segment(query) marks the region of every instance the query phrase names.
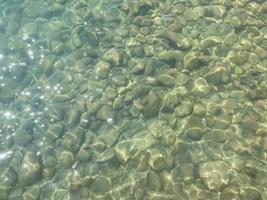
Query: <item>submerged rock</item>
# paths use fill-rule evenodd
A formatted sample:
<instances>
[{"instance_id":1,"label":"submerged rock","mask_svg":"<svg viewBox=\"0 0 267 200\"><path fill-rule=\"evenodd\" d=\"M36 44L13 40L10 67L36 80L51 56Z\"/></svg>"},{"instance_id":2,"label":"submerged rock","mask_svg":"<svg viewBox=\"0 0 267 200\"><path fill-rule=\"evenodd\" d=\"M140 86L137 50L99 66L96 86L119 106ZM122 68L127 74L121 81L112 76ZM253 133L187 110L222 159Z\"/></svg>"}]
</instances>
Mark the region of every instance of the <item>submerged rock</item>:
<instances>
[{"instance_id":1,"label":"submerged rock","mask_svg":"<svg viewBox=\"0 0 267 200\"><path fill-rule=\"evenodd\" d=\"M161 151L154 150L150 152L150 157L149 155L148 163L152 170L159 171L161 171L167 168L168 166L165 153L159 152Z\"/></svg>"},{"instance_id":2,"label":"submerged rock","mask_svg":"<svg viewBox=\"0 0 267 200\"><path fill-rule=\"evenodd\" d=\"M170 87L174 86L175 82L175 80L172 76L165 74L161 75L160 74L157 78L157 80L160 84L165 86Z\"/></svg>"},{"instance_id":3,"label":"submerged rock","mask_svg":"<svg viewBox=\"0 0 267 200\"><path fill-rule=\"evenodd\" d=\"M110 70L110 64L104 61L102 61L98 62L95 66L95 71L97 78L103 79L107 78Z\"/></svg>"},{"instance_id":4,"label":"submerged rock","mask_svg":"<svg viewBox=\"0 0 267 200\"><path fill-rule=\"evenodd\" d=\"M90 190L95 193L98 194L103 194L110 191L111 189L111 182L107 177L101 176L97 176L90 186Z\"/></svg>"},{"instance_id":5,"label":"submerged rock","mask_svg":"<svg viewBox=\"0 0 267 200\"><path fill-rule=\"evenodd\" d=\"M171 43L176 44L177 47L181 49L188 49L192 47L190 38L188 38L184 35L183 34L169 31L161 31L157 33L157 36L164 38L170 41Z\"/></svg>"},{"instance_id":6,"label":"submerged rock","mask_svg":"<svg viewBox=\"0 0 267 200\"><path fill-rule=\"evenodd\" d=\"M200 163L199 168L199 175L204 184L206 185L209 190L214 191L222 191L228 184L228 183L230 180L229 170L230 168L226 162L222 161L210 161L212 162L208 162Z\"/></svg>"},{"instance_id":7,"label":"submerged rock","mask_svg":"<svg viewBox=\"0 0 267 200\"><path fill-rule=\"evenodd\" d=\"M40 159L36 154L36 153L31 152L27 152L24 157L20 168L18 173L19 177L19 181L21 185L26 186L31 185L37 182L41 177L41 171L42 169Z\"/></svg>"},{"instance_id":8,"label":"submerged rock","mask_svg":"<svg viewBox=\"0 0 267 200\"><path fill-rule=\"evenodd\" d=\"M203 78L199 78L194 81L194 86L192 90L192 93L197 96L203 97L208 95L209 93L210 95L211 89L209 85L205 79Z\"/></svg>"},{"instance_id":9,"label":"submerged rock","mask_svg":"<svg viewBox=\"0 0 267 200\"><path fill-rule=\"evenodd\" d=\"M117 159L121 164L125 165L128 161L135 151L133 142L129 141L122 141L118 143L115 147L115 155Z\"/></svg>"},{"instance_id":10,"label":"submerged rock","mask_svg":"<svg viewBox=\"0 0 267 200\"><path fill-rule=\"evenodd\" d=\"M167 93L164 97L162 106L161 108L161 112L163 112L167 113L174 112L176 105L177 107L178 102L177 95L174 93Z\"/></svg>"},{"instance_id":11,"label":"submerged rock","mask_svg":"<svg viewBox=\"0 0 267 200\"><path fill-rule=\"evenodd\" d=\"M209 57L201 55L197 52L191 51L193 52L188 53L184 58L184 69L191 71L195 69L200 68L202 66L207 65L210 59L209 58Z\"/></svg>"},{"instance_id":12,"label":"submerged rock","mask_svg":"<svg viewBox=\"0 0 267 200\"><path fill-rule=\"evenodd\" d=\"M143 99L143 106L144 104L143 113L144 117L149 118L155 117L159 115L158 114L160 109L161 103L162 105L162 100L158 94L152 91Z\"/></svg>"},{"instance_id":13,"label":"submerged rock","mask_svg":"<svg viewBox=\"0 0 267 200\"><path fill-rule=\"evenodd\" d=\"M41 190L40 186L33 186L28 188L27 188L23 194L23 199L26 200L38 200L40 198Z\"/></svg>"},{"instance_id":14,"label":"submerged rock","mask_svg":"<svg viewBox=\"0 0 267 200\"><path fill-rule=\"evenodd\" d=\"M63 151L60 153L59 160L59 161L62 167L66 169L67 169L71 168L75 161L75 159L73 153L69 151Z\"/></svg>"},{"instance_id":15,"label":"submerged rock","mask_svg":"<svg viewBox=\"0 0 267 200\"><path fill-rule=\"evenodd\" d=\"M183 102L177 106L175 110L176 116L180 117L184 117L191 114L193 110L193 105L189 102Z\"/></svg>"}]
</instances>

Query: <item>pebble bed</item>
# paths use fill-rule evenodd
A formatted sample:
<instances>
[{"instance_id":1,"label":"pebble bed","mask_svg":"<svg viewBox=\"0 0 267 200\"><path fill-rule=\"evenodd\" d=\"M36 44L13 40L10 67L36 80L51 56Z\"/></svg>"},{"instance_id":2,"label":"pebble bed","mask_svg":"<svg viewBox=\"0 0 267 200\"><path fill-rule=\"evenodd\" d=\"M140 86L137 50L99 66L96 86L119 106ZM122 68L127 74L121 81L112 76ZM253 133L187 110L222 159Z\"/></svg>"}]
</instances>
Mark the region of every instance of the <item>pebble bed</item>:
<instances>
[{"instance_id":1,"label":"pebble bed","mask_svg":"<svg viewBox=\"0 0 267 200\"><path fill-rule=\"evenodd\" d=\"M0 200L267 200L267 2L263 0L0 0Z\"/></svg>"}]
</instances>

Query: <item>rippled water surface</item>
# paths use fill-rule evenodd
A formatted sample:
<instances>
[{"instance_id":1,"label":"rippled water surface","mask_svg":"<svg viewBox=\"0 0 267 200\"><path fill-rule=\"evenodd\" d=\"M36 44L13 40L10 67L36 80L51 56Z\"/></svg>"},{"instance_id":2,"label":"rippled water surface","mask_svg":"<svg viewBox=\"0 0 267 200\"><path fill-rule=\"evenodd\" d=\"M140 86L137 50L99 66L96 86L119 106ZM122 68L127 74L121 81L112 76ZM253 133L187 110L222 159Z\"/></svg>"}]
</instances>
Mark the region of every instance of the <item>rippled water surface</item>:
<instances>
[{"instance_id":1,"label":"rippled water surface","mask_svg":"<svg viewBox=\"0 0 267 200\"><path fill-rule=\"evenodd\" d=\"M218 200L267 200L267 2L262 0L44 0L0 0L0 200Z\"/></svg>"}]
</instances>

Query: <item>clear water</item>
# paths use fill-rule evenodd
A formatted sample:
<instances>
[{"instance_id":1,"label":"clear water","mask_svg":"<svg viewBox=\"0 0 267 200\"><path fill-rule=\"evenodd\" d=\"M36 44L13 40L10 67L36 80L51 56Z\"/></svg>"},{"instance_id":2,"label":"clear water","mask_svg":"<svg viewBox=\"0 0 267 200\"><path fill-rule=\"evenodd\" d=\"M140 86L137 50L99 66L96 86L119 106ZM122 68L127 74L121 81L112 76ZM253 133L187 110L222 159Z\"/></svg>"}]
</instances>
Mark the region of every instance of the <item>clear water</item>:
<instances>
[{"instance_id":1,"label":"clear water","mask_svg":"<svg viewBox=\"0 0 267 200\"><path fill-rule=\"evenodd\" d=\"M69 200L84 199L188 200L214 199L231 200L267 199L267 25L267 3L263 0L252 1L188 0L89 0L85 1L61 0L0 0L0 200Z\"/></svg>"}]
</instances>

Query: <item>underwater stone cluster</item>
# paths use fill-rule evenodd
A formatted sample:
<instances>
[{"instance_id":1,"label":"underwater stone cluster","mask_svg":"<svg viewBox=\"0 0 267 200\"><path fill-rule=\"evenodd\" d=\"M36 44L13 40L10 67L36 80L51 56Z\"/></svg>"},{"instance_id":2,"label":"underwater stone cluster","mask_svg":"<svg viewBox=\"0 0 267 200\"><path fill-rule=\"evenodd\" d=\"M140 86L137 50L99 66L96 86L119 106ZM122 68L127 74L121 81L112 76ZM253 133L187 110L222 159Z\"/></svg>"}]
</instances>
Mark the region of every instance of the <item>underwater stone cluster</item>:
<instances>
[{"instance_id":1,"label":"underwater stone cluster","mask_svg":"<svg viewBox=\"0 0 267 200\"><path fill-rule=\"evenodd\" d=\"M128 199L145 200L228 199L253 200L267 199L267 25L267 3L263 0L240 0L236 1L224 0L143 0L77 1L67 0L27 1L21 0L1 1L0 30L0 115L0 199L6 200L71 199L92 200Z\"/></svg>"}]
</instances>

